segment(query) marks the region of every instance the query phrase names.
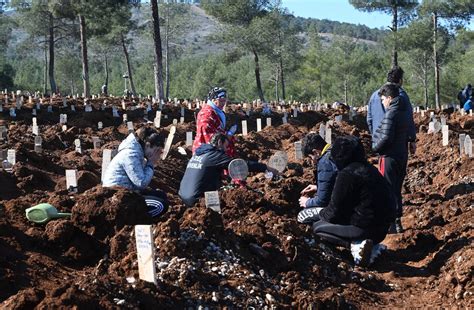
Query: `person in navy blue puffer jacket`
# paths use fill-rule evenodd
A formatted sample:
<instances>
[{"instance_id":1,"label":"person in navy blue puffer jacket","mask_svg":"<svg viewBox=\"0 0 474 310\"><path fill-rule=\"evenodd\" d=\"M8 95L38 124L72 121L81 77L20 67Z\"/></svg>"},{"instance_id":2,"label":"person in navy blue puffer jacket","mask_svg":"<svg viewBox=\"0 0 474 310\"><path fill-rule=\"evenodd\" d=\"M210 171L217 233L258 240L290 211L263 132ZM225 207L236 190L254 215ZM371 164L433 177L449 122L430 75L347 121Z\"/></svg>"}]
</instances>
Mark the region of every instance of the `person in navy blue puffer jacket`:
<instances>
[{"instance_id":1,"label":"person in navy blue puffer jacket","mask_svg":"<svg viewBox=\"0 0 474 310\"><path fill-rule=\"evenodd\" d=\"M299 212L297 219L300 223L310 224L319 219L316 216L319 209L326 207L329 203L337 174L337 168L334 162L330 159L331 151L331 145L325 142L323 138L319 134L313 133L309 133L303 140L302 147L304 156L309 156L317 167L315 175L315 179L318 185L309 185L301 192L301 196L299 200L300 207L305 208L305 209ZM314 193L314 197L309 196Z\"/></svg>"},{"instance_id":2,"label":"person in navy blue puffer jacket","mask_svg":"<svg viewBox=\"0 0 474 310\"><path fill-rule=\"evenodd\" d=\"M387 112L385 114L380 125L375 131L373 139L372 149L379 154L379 170L391 186L396 198L397 206L397 217L391 231L399 233L403 231L400 219L402 215L402 199L401 190L406 171L408 156L408 137L407 132L409 129L409 124L406 117L407 106L405 101L401 100L398 86L391 83L386 83L380 90L380 96L383 104Z\"/></svg>"}]
</instances>

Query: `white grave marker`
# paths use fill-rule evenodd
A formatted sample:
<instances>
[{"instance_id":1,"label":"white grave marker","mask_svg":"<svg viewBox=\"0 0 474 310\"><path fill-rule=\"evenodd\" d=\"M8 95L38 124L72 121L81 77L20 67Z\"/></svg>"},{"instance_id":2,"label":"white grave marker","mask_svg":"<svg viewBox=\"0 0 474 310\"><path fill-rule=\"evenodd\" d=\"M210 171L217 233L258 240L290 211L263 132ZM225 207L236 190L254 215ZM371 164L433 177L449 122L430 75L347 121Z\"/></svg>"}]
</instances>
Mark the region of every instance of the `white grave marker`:
<instances>
[{"instance_id":1,"label":"white grave marker","mask_svg":"<svg viewBox=\"0 0 474 310\"><path fill-rule=\"evenodd\" d=\"M326 131L325 135L325 139L326 143L331 144L332 142L332 130L331 128L327 128Z\"/></svg>"},{"instance_id":2,"label":"white grave marker","mask_svg":"<svg viewBox=\"0 0 474 310\"><path fill-rule=\"evenodd\" d=\"M466 155L470 158L474 157L473 156L472 143L472 141L469 135L466 135L464 142L464 151Z\"/></svg>"},{"instance_id":3,"label":"white grave marker","mask_svg":"<svg viewBox=\"0 0 474 310\"><path fill-rule=\"evenodd\" d=\"M435 128L434 123L432 120L430 123L429 121L428 134L433 134L435 132Z\"/></svg>"},{"instance_id":4,"label":"white grave marker","mask_svg":"<svg viewBox=\"0 0 474 310\"><path fill-rule=\"evenodd\" d=\"M42 152L42 140L41 136L35 136L34 143L34 151L40 153L38 152Z\"/></svg>"},{"instance_id":5,"label":"white grave marker","mask_svg":"<svg viewBox=\"0 0 474 310\"><path fill-rule=\"evenodd\" d=\"M324 123L321 123L320 127L319 128L319 134L324 140L326 137L326 127Z\"/></svg>"},{"instance_id":6,"label":"white grave marker","mask_svg":"<svg viewBox=\"0 0 474 310\"><path fill-rule=\"evenodd\" d=\"M73 169L69 170L70 169L66 170L66 187L69 192L77 192L77 170Z\"/></svg>"},{"instance_id":7,"label":"white grave marker","mask_svg":"<svg viewBox=\"0 0 474 310\"><path fill-rule=\"evenodd\" d=\"M266 126L268 127L272 126L271 119L272 118L266 118Z\"/></svg>"},{"instance_id":8,"label":"white grave marker","mask_svg":"<svg viewBox=\"0 0 474 310\"><path fill-rule=\"evenodd\" d=\"M288 161L288 155L283 151L278 151L273 155L271 156L268 162L268 166L275 169L280 173L282 173L285 169L287 165Z\"/></svg>"},{"instance_id":9,"label":"white grave marker","mask_svg":"<svg viewBox=\"0 0 474 310\"><path fill-rule=\"evenodd\" d=\"M117 117L116 118L120 117L118 113L117 107L113 106L112 109L112 110L113 117Z\"/></svg>"},{"instance_id":10,"label":"white grave marker","mask_svg":"<svg viewBox=\"0 0 474 310\"><path fill-rule=\"evenodd\" d=\"M16 117L16 115L15 108L10 108L10 116L12 117Z\"/></svg>"},{"instance_id":11,"label":"white grave marker","mask_svg":"<svg viewBox=\"0 0 474 310\"><path fill-rule=\"evenodd\" d=\"M300 141L298 141L294 143L295 151L295 156L296 160L301 160L303 159L302 146L302 142Z\"/></svg>"},{"instance_id":12,"label":"white grave marker","mask_svg":"<svg viewBox=\"0 0 474 310\"><path fill-rule=\"evenodd\" d=\"M126 123L127 123L128 119L128 117L126 113L124 113L122 117L123 118L123 122Z\"/></svg>"},{"instance_id":13,"label":"white grave marker","mask_svg":"<svg viewBox=\"0 0 474 310\"><path fill-rule=\"evenodd\" d=\"M229 163L228 167L229 175L232 179L233 180L244 181L247 177L249 172L247 164L243 159L234 159Z\"/></svg>"},{"instance_id":14,"label":"white grave marker","mask_svg":"<svg viewBox=\"0 0 474 310\"><path fill-rule=\"evenodd\" d=\"M209 192L205 192L205 199L206 207L207 207L215 211L216 212L221 213L220 202L218 191L207 191Z\"/></svg>"},{"instance_id":15,"label":"white grave marker","mask_svg":"<svg viewBox=\"0 0 474 310\"><path fill-rule=\"evenodd\" d=\"M112 159L112 150L108 149L105 149L103 150L102 165L101 179L103 182L105 172Z\"/></svg>"},{"instance_id":16,"label":"white grave marker","mask_svg":"<svg viewBox=\"0 0 474 310\"><path fill-rule=\"evenodd\" d=\"M183 124L184 122L184 117L182 117L184 116L180 117L180 124Z\"/></svg>"},{"instance_id":17,"label":"white grave marker","mask_svg":"<svg viewBox=\"0 0 474 310\"><path fill-rule=\"evenodd\" d=\"M82 152L81 143L79 139L75 139L74 143L75 145L75 151L80 154L82 154Z\"/></svg>"},{"instance_id":18,"label":"white grave marker","mask_svg":"<svg viewBox=\"0 0 474 310\"><path fill-rule=\"evenodd\" d=\"M98 122L98 129L101 130L103 129L103 122Z\"/></svg>"},{"instance_id":19,"label":"white grave marker","mask_svg":"<svg viewBox=\"0 0 474 310\"><path fill-rule=\"evenodd\" d=\"M100 141L99 137L95 136L92 137L93 147L95 149L99 149L100 147Z\"/></svg>"},{"instance_id":20,"label":"white grave marker","mask_svg":"<svg viewBox=\"0 0 474 310\"><path fill-rule=\"evenodd\" d=\"M193 143L193 133L191 132L186 132L186 146L191 146Z\"/></svg>"},{"instance_id":21,"label":"white grave marker","mask_svg":"<svg viewBox=\"0 0 474 310\"><path fill-rule=\"evenodd\" d=\"M75 106L76 105L71 105L70 107L72 112L75 112L76 111Z\"/></svg>"},{"instance_id":22,"label":"white grave marker","mask_svg":"<svg viewBox=\"0 0 474 310\"><path fill-rule=\"evenodd\" d=\"M134 131L134 127L133 122L129 121L128 123L127 121L127 128L129 133Z\"/></svg>"},{"instance_id":23,"label":"white grave marker","mask_svg":"<svg viewBox=\"0 0 474 310\"><path fill-rule=\"evenodd\" d=\"M259 118L256 119L257 125L257 132L260 132L262 129L261 123L261 119Z\"/></svg>"},{"instance_id":24,"label":"white grave marker","mask_svg":"<svg viewBox=\"0 0 474 310\"><path fill-rule=\"evenodd\" d=\"M7 160L11 165L15 165L16 163L16 151L13 149L8 149L7 152Z\"/></svg>"},{"instance_id":25,"label":"white grave marker","mask_svg":"<svg viewBox=\"0 0 474 310\"><path fill-rule=\"evenodd\" d=\"M247 136L248 132L247 131L247 122L248 121L244 120L242 122L242 132L243 136Z\"/></svg>"},{"instance_id":26,"label":"white grave marker","mask_svg":"<svg viewBox=\"0 0 474 310\"><path fill-rule=\"evenodd\" d=\"M443 125L442 128L442 144L443 146L447 146L449 143L449 126L447 125Z\"/></svg>"},{"instance_id":27,"label":"white grave marker","mask_svg":"<svg viewBox=\"0 0 474 310\"><path fill-rule=\"evenodd\" d=\"M176 126L172 126L170 129L170 131L166 141L162 156L162 160L165 160L168 154L171 147L176 130Z\"/></svg>"},{"instance_id":28,"label":"white grave marker","mask_svg":"<svg viewBox=\"0 0 474 310\"><path fill-rule=\"evenodd\" d=\"M139 274L139 279L156 284L155 250L154 241L153 229L151 225L135 225L135 233L137 253Z\"/></svg>"},{"instance_id":29,"label":"white grave marker","mask_svg":"<svg viewBox=\"0 0 474 310\"><path fill-rule=\"evenodd\" d=\"M462 156L464 152L464 143L466 136L466 134L460 134L459 137L459 142L460 152L460 156Z\"/></svg>"}]
</instances>

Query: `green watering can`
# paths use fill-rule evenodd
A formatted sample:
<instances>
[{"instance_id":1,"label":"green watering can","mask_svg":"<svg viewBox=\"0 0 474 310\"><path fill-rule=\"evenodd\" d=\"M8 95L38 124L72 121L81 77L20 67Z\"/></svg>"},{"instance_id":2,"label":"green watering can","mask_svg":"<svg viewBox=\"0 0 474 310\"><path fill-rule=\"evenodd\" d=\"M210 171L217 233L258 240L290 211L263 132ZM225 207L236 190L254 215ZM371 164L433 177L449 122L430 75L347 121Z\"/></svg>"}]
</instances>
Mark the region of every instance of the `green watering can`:
<instances>
[{"instance_id":1,"label":"green watering can","mask_svg":"<svg viewBox=\"0 0 474 310\"><path fill-rule=\"evenodd\" d=\"M52 219L64 218L72 215L69 213L59 213L57 209L53 206L47 203L42 203L35 206L29 208L25 210L27 219L33 222L42 224L47 222Z\"/></svg>"}]
</instances>

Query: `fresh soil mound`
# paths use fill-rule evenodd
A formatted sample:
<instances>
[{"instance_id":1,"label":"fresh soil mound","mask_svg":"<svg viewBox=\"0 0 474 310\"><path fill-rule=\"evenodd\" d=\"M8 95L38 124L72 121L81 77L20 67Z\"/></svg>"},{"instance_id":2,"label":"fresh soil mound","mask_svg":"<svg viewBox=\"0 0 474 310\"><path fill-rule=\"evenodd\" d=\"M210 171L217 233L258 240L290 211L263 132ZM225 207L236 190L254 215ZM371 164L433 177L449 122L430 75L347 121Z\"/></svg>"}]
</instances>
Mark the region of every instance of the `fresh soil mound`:
<instances>
[{"instance_id":1,"label":"fresh soil mound","mask_svg":"<svg viewBox=\"0 0 474 310\"><path fill-rule=\"evenodd\" d=\"M405 212L402 221L406 230L403 234L389 235L384 242L389 248L368 268L355 267L349 250L328 244L312 235L309 227L296 223L299 193L307 185L315 182L311 161L295 159L294 144L311 131L318 132L321 124L332 120L333 139L339 135L350 134L360 137L372 163L377 161L370 149L370 139L364 114L357 114L350 121L346 110L301 111L295 119L289 110L287 124L282 124L283 113L272 113L272 125L256 133L256 119L261 118L264 127L267 119L258 109L249 115L229 112L229 125L247 120L249 135L236 135L238 157L266 162L276 150L288 152L289 164L279 180L267 180L263 173L250 175L246 187L228 187L220 192L221 214L206 208L203 198L194 208L186 208L176 194L191 151L184 143L187 131L195 130L194 116L196 111L185 109L185 124L178 124L173 146L167 159L158 165L151 186L166 191L171 203L170 211L157 220L149 219L143 198L136 193L122 189L101 187L100 180L103 149L115 149L128 133L127 125L112 116L111 104L121 108L121 99L109 98L105 110L101 110L102 99L92 100L93 113L84 112L82 100L69 100L77 108L74 113L58 99L51 114L43 106L37 117L44 148L41 153L34 152L34 137L31 131L31 105L25 104L14 120L3 111L2 124L8 125L8 139L1 144L0 149L16 149L17 161L12 173L0 172L0 308L10 309L55 308L95 309L100 308L255 308L292 308L468 307L472 305L474 253L473 236L474 166L471 159L459 155L458 137L462 132L473 137L472 118L448 111L443 112L450 127L450 143L448 147L441 146L441 134L426 134L430 117L414 114L418 130L418 152L409 159L407 176L403 189ZM157 286L139 280L134 230L135 224L153 224L156 252ZM43 226L27 222L24 209L47 201L61 212L72 212L72 218L51 221ZM156 108L145 115L146 102L126 100L128 120L133 121L136 129L154 119ZM167 104L162 111L160 134L166 137L174 120L181 118L180 107ZM66 190L65 169L78 169L78 193L70 193ZM68 113L67 128L64 132L58 122L60 113ZM75 152L74 139L81 139L82 153ZM100 149L93 149L92 136L100 137ZM335 115L344 115L341 123L334 122ZM178 151L178 147L185 148L186 156ZM99 121L103 122L103 130L96 127Z\"/></svg>"}]
</instances>

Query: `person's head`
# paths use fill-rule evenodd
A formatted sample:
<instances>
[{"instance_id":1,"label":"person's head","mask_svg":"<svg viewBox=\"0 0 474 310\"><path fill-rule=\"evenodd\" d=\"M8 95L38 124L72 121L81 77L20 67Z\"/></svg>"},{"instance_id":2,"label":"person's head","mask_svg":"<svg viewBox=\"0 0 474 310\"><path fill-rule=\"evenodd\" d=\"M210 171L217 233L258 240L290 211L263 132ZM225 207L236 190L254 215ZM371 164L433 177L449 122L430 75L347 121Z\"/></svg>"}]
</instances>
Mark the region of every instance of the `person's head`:
<instances>
[{"instance_id":1,"label":"person's head","mask_svg":"<svg viewBox=\"0 0 474 310\"><path fill-rule=\"evenodd\" d=\"M135 135L139 143L144 151L146 157L157 150L163 149L164 145L164 141L163 137L159 135L155 129L148 127L142 127L137 130Z\"/></svg>"},{"instance_id":2,"label":"person's head","mask_svg":"<svg viewBox=\"0 0 474 310\"><path fill-rule=\"evenodd\" d=\"M400 87L403 83L403 78L404 72L401 67L395 66L388 72L387 77L387 82L390 83L398 84Z\"/></svg>"},{"instance_id":3,"label":"person's head","mask_svg":"<svg viewBox=\"0 0 474 310\"><path fill-rule=\"evenodd\" d=\"M210 144L217 148L218 149L222 150L226 150L229 144L229 142L228 138L225 134L221 133L215 133L210 140Z\"/></svg>"},{"instance_id":4,"label":"person's head","mask_svg":"<svg viewBox=\"0 0 474 310\"><path fill-rule=\"evenodd\" d=\"M397 84L389 83L384 84L379 91L379 95L383 104L385 108L388 108L393 99L399 96L399 87Z\"/></svg>"},{"instance_id":5,"label":"person's head","mask_svg":"<svg viewBox=\"0 0 474 310\"><path fill-rule=\"evenodd\" d=\"M326 142L319 134L315 133L309 133L303 138L302 145L302 151L304 156L309 156L314 161L316 160L318 156L319 156L326 145L327 144Z\"/></svg>"},{"instance_id":6,"label":"person's head","mask_svg":"<svg viewBox=\"0 0 474 310\"><path fill-rule=\"evenodd\" d=\"M343 136L336 138L332 146L331 153L331 160L335 163L339 170L342 169L348 165L353 162L366 162L365 150L364 149L360 139L354 136Z\"/></svg>"},{"instance_id":7,"label":"person's head","mask_svg":"<svg viewBox=\"0 0 474 310\"><path fill-rule=\"evenodd\" d=\"M213 87L215 88L212 88L208 95L208 99L213 101L218 107L222 109L227 102L227 91L223 88L217 87Z\"/></svg>"}]
</instances>

